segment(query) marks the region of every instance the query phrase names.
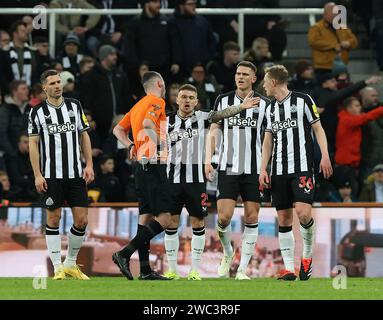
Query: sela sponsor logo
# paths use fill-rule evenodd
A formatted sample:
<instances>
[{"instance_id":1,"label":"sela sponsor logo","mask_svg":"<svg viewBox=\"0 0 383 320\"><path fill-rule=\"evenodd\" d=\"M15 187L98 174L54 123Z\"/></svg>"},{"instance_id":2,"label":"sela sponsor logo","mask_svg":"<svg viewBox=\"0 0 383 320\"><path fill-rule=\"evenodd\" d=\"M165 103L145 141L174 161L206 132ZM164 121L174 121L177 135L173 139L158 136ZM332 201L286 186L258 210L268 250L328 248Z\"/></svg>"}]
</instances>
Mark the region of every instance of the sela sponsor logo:
<instances>
[{"instance_id":1,"label":"sela sponsor logo","mask_svg":"<svg viewBox=\"0 0 383 320\"><path fill-rule=\"evenodd\" d=\"M188 128L187 130L181 131L174 131L168 134L171 142L176 142L185 139L192 138L198 135L198 129L194 129Z\"/></svg>"},{"instance_id":2,"label":"sela sponsor logo","mask_svg":"<svg viewBox=\"0 0 383 320\"><path fill-rule=\"evenodd\" d=\"M48 133L51 134L61 133L66 132L75 131L76 127L74 123L66 122L68 123L62 124L49 124L47 125Z\"/></svg>"},{"instance_id":3,"label":"sela sponsor logo","mask_svg":"<svg viewBox=\"0 0 383 320\"><path fill-rule=\"evenodd\" d=\"M228 120L228 125L230 126L249 127L256 127L257 125L257 120L250 117L246 118L234 117L230 117Z\"/></svg>"},{"instance_id":4,"label":"sela sponsor logo","mask_svg":"<svg viewBox=\"0 0 383 320\"><path fill-rule=\"evenodd\" d=\"M273 122L272 125L272 131L275 133L282 130L286 130L290 128L296 128L297 126L297 120L295 119L288 119L283 121L277 122Z\"/></svg>"}]
</instances>

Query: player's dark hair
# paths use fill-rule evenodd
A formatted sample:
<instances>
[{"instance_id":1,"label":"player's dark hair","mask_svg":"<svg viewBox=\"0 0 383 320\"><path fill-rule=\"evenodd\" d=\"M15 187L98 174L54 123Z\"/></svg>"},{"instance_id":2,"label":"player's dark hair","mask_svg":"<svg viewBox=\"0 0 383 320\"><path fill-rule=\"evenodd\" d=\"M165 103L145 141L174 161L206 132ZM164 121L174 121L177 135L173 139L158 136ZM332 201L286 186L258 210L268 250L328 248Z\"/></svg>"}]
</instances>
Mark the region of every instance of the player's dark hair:
<instances>
[{"instance_id":1,"label":"player's dark hair","mask_svg":"<svg viewBox=\"0 0 383 320\"><path fill-rule=\"evenodd\" d=\"M156 78L162 79L162 77L160 73L153 71L149 71L145 73L144 74L142 78L142 84L145 90L149 82Z\"/></svg>"},{"instance_id":2,"label":"player's dark hair","mask_svg":"<svg viewBox=\"0 0 383 320\"><path fill-rule=\"evenodd\" d=\"M252 62L248 61L242 61L237 64L237 68L241 66L249 68L256 74L257 72L257 68Z\"/></svg>"},{"instance_id":3,"label":"player's dark hair","mask_svg":"<svg viewBox=\"0 0 383 320\"><path fill-rule=\"evenodd\" d=\"M190 84L186 84L182 85L179 89L179 91L184 90L192 91L193 92L197 93L197 89L194 85Z\"/></svg>"},{"instance_id":4,"label":"player's dark hair","mask_svg":"<svg viewBox=\"0 0 383 320\"><path fill-rule=\"evenodd\" d=\"M286 83L288 82L288 78L289 76L288 71L285 66L281 65L274 65L270 67L265 69L265 75L268 74L270 78L275 80L280 84Z\"/></svg>"},{"instance_id":5,"label":"player's dark hair","mask_svg":"<svg viewBox=\"0 0 383 320\"><path fill-rule=\"evenodd\" d=\"M50 69L45 71L41 74L40 78L40 82L43 84L44 84L49 76L59 75L59 74L56 70Z\"/></svg>"}]
</instances>

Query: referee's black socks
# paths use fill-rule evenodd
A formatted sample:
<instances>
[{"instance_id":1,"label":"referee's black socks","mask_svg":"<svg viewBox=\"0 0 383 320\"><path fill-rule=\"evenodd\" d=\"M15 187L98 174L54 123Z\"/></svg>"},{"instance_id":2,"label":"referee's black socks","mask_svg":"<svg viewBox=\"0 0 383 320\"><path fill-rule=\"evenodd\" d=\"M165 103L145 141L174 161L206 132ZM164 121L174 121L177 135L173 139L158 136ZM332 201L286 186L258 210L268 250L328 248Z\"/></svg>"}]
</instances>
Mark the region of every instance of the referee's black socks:
<instances>
[{"instance_id":1,"label":"referee's black socks","mask_svg":"<svg viewBox=\"0 0 383 320\"><path fill-rule=\"evenodd\" d=\"M152 272L149 261L150 247L150 241L146 241L142 247L138 247L138 252L140 264L140 273L145 275L150 273ZM146 226L139 224L138 225L137 230L137 234Z\"/></svg>"},{"instance_id":2,"label":"referee's black socks","mask_svg":"<svg viewBox=\"0 0 383 320\"><path fill-rule=\"evenodd\" d=\"M120 252L123 257L127 259L130 259L131 255L139 248L145 248L145 243L149 243L152 238L159 234L164 230L161 225L160 223L159 223L155 220L151 220L146 226L142 226L135 237L130 241L129 245L128 245L123 249Z\"/></svg>"}]
</instances>

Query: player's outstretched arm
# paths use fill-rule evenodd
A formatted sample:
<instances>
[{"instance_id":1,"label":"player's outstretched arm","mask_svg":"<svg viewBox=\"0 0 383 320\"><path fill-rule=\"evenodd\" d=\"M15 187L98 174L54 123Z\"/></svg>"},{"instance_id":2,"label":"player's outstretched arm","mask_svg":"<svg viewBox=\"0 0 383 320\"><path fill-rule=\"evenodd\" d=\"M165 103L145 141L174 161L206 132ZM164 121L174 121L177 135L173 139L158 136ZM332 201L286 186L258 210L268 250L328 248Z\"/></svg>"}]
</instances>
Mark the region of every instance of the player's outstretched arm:
<instances>
[{"instance_id":1,"label":"player's outstretched arm","mask_svg":"<svg viewBox=\"0 0 383 320\"><path fill-rule=\"evenodd\" d=\"M210 114L210 122L211 122L215 123L220 121L225 118L228 118L235 115L239 113L243 110L248 109L254 107L258 105L260 101L260 97L253 97L253 91L250 91L249 93L240 105L236 106L230 106L220 111L212 111Z\"/></svg>"},{"instance_id":2,"label":"player's outstretched arm","mask_svg":"<svg viewBox=\"0 0 383 320\"><path fill-rule=\"evenodd\" d=\"M42 175L40 167L40 162L39 145L40 137L36 135L37 136L30 136L29 139L29 153L31 165L34 173L35 180L35 184L36 188L39 193L46 192L47 190L47 184L45 179Z\"/></svg>"},{"instance_id":3,"label":"player's outstretched arm","mask_svg":"<svg viewBox=\"0 0 383 320\"><path fill-rule=\"evenodd\" d=\"M259 180L260 186L264 187L268 187L269 183L270 185L270 180L269 176L267 172L267 166L269 162L272 153L273 143L273 137L271 132L266 131L265 134L262 149L261 166Z\"/></svg>"},{"instance_id":4,"label":"player's outstretched arm","mask_svg":"<svg viewBox=\"0 0 383 320\"><path fill-rule=\"evenodd\" d=\"M323 176L327 179L332 175L333 171L331 163L328 152L327 140L326 135L321 125L320 121L318 121L312 125L312 128L316 137L318 144L319 144L322 156L320 164L320 168L319 172L323 172Z\"/></svg>"}]
</instances>

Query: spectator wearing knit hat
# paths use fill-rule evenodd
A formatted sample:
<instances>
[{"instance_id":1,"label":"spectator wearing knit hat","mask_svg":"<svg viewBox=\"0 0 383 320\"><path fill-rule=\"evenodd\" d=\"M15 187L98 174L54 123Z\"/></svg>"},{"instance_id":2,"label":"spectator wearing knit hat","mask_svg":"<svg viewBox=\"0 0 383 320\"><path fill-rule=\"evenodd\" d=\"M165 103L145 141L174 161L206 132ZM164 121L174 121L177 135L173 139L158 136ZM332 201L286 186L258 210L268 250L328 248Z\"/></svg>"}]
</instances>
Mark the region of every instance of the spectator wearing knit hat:
<instances>
[{"instance_id":1,"label":"spectator wearing knit hat","mask_svg":"<svg viewBox=\"0 0 383 320\"><path fill-rule=\"evenodd\" d=\"M340 181L337 185L337 190L333 192L330 193L330 201L333 202L339 202L346 203L355 202L357 201L355 197L353 196L353 192L351 183L347 180L342 180L344 181Z\"/></svg>"},{"instance_id":2,"label":"spectator wearing knit hat","mask_svg":"<svg viewBox=\"0 0 383 320\"><path fill-rule=\"evenodd\" d=\"M301 60L296 63L295 68L295 73L289 83L289 90L301 92L311 95L313 94L316 84L314 74L314 70L312 65L309 61L305 60Z\"/></svg>"},{"instance_id":3,"label":"spectator wearing knit hat","mask_svg":"<svg viewBox=\"0 0 383 320\"><path fill-rule=\"evenodd\" d=\"M373 168L373 172L372 174L366 181L361 192L359 200L361 201L372 202L376 202L383 203L383 164L378 164Z\"/></svg>"},{"instance_id":4,"label":"spectator wearing knit hat","mask_svg":"<svg viewBox=\"0 0 383 320\"><path fill-rule=\"evenodd\" d=\"M63 96L67 98L71 98L78 99L78 94L75 89L75 78L73 74L68 71L62 71L64 72L60 73L61 82L63 89Z\"/></svg>"},{"instance_id":5,"label":"spectator wearing knit hat","mask_svg":"<svg viewBox=\"0 0 383 320\"><path fill-rule=\"evenodd\" d=\"M76 77L80 74L80 70L79 65L80 61L83 59L83 55L79 53L80 43L79 37L76 34L72 33L67 35L63 45L63 54L57 59L62 63L64 71L68 71Z\"/></svg>"},{"instance_id":6,"label":"spectator wearing knit hat","mask_svg":"<svg viewBox=\"0 0 383 320\"><path fill-rule=\"evenodd\" d=\"M85 20L83 15L79 14L64 15L56 14L56 48L60 48L61 44L65 38L68 34L72 33L76 34L79 38L82 44L85 46L86 38L91 30L97 25L100 19L100 15L89 15ZM79 8L86 9L96 9L95 6L91 5L88 1L84 0L52 0L49 5L50 8L71 8L75 9Z\"/></svg>"},{"instance_id":7,"label":"spectator wearing knit hat","mask_svg":"<svg viewBox=\"0 0 383 320\"><path fill-rule=\"evenodd\" d=\"M82 77L80 85L80 99L84 108L90 110L97 124L97 131L102 141L107 137L113 117L118 114L125 114L131 106L132 101L129 84L125 73L117 68L117 52L116 48L110 45L105 45L99 48L99 57L100 63L98 63L89 71L85 73Z\"/></svg>"}]
</instances>

